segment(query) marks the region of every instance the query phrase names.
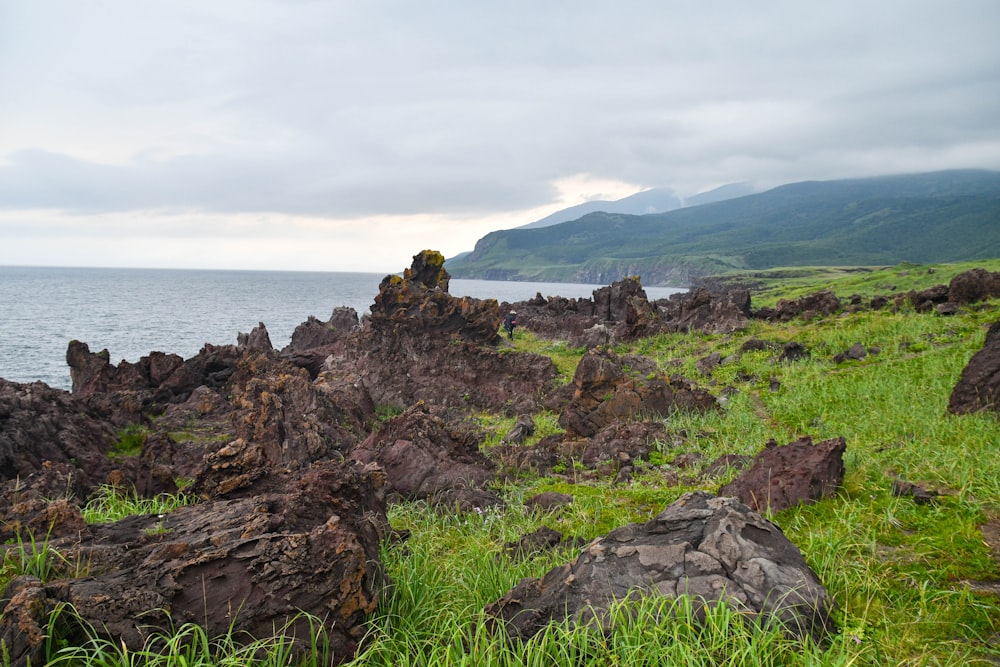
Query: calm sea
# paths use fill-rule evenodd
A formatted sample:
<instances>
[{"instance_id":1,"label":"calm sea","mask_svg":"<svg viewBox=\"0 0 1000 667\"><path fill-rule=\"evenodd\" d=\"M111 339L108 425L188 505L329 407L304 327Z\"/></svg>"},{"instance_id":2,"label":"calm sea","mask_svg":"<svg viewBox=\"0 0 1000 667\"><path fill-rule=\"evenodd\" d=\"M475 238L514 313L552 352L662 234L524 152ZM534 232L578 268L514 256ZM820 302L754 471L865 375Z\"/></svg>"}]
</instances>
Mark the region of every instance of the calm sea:
<instances>
[{"instance_id":1,"label":"calm sea","mask_svg":"<svg viewBox=\"0 0 1000 667\"><path fill-rule=\"evenodd\" d=\"M0 267L0 378L23 383L40 380L54 387L70 388L70 374L64 358L70 339L85 341L93 352L107 349L114 364L123 359L133 362L155 350L179 355L186 359L197 354L205 343L222 344L235 343L238 332L247 332L263 321L276 350L286 346L296 326L312 315L325 322L336 306L352 306L360 316L369 312L384 274L362 273L12 267ZM451 280L450 294L515 302L536 296L590 297L598 285L462 280ZM664 298L682 289L651 287L645 289L650 299Z\"/></svg>"}]
</instances>

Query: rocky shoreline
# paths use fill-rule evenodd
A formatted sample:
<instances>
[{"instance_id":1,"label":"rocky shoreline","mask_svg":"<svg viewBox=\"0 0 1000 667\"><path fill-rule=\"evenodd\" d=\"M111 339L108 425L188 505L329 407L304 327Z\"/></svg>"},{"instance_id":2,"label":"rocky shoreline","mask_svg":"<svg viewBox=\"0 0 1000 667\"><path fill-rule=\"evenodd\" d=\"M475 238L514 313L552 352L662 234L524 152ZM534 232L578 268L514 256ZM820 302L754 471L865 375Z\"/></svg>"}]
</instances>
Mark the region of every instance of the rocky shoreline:
<instances>
[{"instance_id":1,"label":"rocky shoreline","mask_svg":"<svg viewBox=\"0 0 1000 667\"><path fill-rule=\"evenodd\" d=\"M662 418L676 411L718 410L718 398L689 378L665 373L646 357L616 354L610 346L657 334L685 331L728 332L744 329L753 318L785 321L869 308L913 308L948 315L961 305L1000 296L1000 274L975 269L933 289L866 300L822 292L753 311L749 289L702 289L650 303L636 277L596 290L591 300L539 296L517 304L450 296L443 255L424 250L404 273L383 279L369 315L338 307L326 323L311 317L296 329L288 346L275 351L263 323L232 345L207 345L190 360L163 351L116 365L78 340L67 346L73 391L0 381L0 542L13 542L30 532L89 568L84 575L45 582L27 575L14 578L0 596L0 637L14 665L38 664L52 611L69 604L84 622L130 647L140 647L150 632L186 621L202 623L210 634L226 631L238 610L239 627L259 636L289 622L303 624L299 611L325 619L338 661L357 652L368 618L388 589L379 561L379 544L394 534L385 514L388 501L424 500L455 513L505 505L489 483L523 469L545 475L569 455L582 463L586 476L623 478L664 428ZM796 548L761 514L833 494L844 476L844 441L769 443L754 460L719 461L745 471L717 494L686 495L647 525L624 527L584 547L576 561L537 581L525 582L486 609L509 635L526 638L560 614L600 622L587 608L597 601L610 602L638 584L670 596L688 592L704 600L726 599L755 615L781 622L791 633L821 639L833 628L831 600ZM100 486L109 484L146 496L183 490L201 501L165 516L135 516L113 524L87 525L79 508ZM1000 410L1000 322L996 323L952 394L951 411ZM521 329L587 350L568 385L548 357L513 350L498 334L503 313L516 308ZM517 428L487 454L468 414L477 410L519 417ZM522 439L535 428L530 415L544 409L557 413L564 432L525 447ZM142 449L132 457L114 452L116 433L137 425L143 428ZM810 354L806 349L757 341L778 359ZM74 626L58 629L72 641ZM851 348L845 355L874 353ZM723 360L705 358L707 368Z\"/></svg>"}]
</instances>

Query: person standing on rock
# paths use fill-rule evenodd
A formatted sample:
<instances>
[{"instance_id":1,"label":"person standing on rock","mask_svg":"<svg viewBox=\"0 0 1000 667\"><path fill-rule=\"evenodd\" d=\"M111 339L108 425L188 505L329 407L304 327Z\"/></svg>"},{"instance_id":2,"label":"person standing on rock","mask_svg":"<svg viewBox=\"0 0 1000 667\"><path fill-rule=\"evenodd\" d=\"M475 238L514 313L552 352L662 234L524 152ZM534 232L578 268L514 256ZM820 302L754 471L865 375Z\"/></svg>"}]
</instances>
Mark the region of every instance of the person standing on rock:
<instances>
[{"instance_id":1,"label":"person standing on rock","mask_svg":"<svg viewBox=\"0 0 1000 667\"><path fill-rule=\"evenodd\" d=\"M513 341L513 333L517 323L516 319L517 315L515 311L511 310L506 317L503 324L504 328L506 331L509 339Z\"/></svg>"}]
</instances>

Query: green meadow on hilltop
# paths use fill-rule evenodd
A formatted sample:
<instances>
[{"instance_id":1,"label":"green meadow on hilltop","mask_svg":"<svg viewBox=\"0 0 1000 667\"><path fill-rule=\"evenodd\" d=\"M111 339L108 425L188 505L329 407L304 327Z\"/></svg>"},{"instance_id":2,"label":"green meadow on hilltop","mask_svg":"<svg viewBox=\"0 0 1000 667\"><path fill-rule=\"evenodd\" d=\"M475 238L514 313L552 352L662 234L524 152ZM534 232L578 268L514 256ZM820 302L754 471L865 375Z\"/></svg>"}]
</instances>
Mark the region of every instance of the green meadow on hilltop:
<instances>
[{"instance_id":1,"label":"green meadow on hilltop","mask_svg":"<svg viewBox=\"0 0 1000 667\"><path fill-rule=\"evenodd\" d=\"M547 478L525 475L497 486L508 509L458 515L441 513L419 502L391 506L391 526L411 532L408 541L383 544L382 556L392 584L373 619L367 643L351 665L566 665L991 665L1000 660L1000 545L988 543L982 528L1000 525L1000 422L996 413L955 416L946 412L950 393L970 357L981 348L987 328L1000 317L1000 300L961 309L956 315L920 314L909 308L859 311L813 321L754 322L743 332L713 335L699 333L660 335L615 349L648 355L662 368L686 376L725 400L721 410L702 414L676 414L666 420L671 441L659 443L627 484L586 477L573 459ZM782 444L802 437L846 439L846 478L837 496L770 516L801 551L835 600L839 632L823 645L795 641L745 624L738 612L721 606L698 624L688 602L647 599L616 610L618 622L610 634L556 624L523 645L504 642L491 633L482 610L525 577L537 577L575 557L571 546L523 560L510 560L504 545L544 525L588 541L626 523L648 521L687 490L716 490L735 475L734 470L710 479L679 473L675 458L695 453L705 465L724 454L755 455L770 438ZM826 288L841 296L886 294L930 287L973 265L1000 271L1000 259L971 264L927 266L906 265L877 269L797 269L739 276L756 282L755 307ZM186 664L288 664L288 646L279 635L246 648L227 638L209 638L188 625L152 643L149 654L138 656L106 642L53 654L54 663L79 665ZM567 383L583 350L520 333L515 348L552 356ZM749 338L802 344L811 354L805 360L782 362L770 351L741 352ZM573 504L549 513L526 510L523 500L546 490L573 495ZM474 416L491 448L514 425L513 418L483 413ZM898 479L938 494L927 504L892 492ZM537 431L528 444L559 430L557 414L535 414ZM872 352L863 360L837 363L833 358L858 342ZM717 351L726 361L704 376L696 360ZM323 662L322 636L316 636L313 664Z\"/></svg>"}]
</instances>

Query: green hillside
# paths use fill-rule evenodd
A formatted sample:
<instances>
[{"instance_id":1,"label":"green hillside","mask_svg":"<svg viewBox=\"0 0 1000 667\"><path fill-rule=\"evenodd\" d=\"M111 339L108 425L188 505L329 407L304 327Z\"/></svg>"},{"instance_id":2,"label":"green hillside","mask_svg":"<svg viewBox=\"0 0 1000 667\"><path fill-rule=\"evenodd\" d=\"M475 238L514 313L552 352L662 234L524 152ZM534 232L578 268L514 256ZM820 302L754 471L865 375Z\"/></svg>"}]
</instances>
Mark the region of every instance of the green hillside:
<instances>
[{"instance_id":1,"label":"green hillside","mask_svg":"<svg viewBox=\"0 0 1000 667\"><path fill-rule=\"evenodd\" d=\"M641 275L645 284L687 284L693 276L785 266L893 265L901 262L936 263L1000 257L1000 172L963 170L924 174L790 184L759 194L664 213L641 216L596 212L570 222L537 229L516 229L493 232L481 239L472 253L450 260L446 267L454 277L607 283L629 275Z\"/></svg>"}]
</instances>

